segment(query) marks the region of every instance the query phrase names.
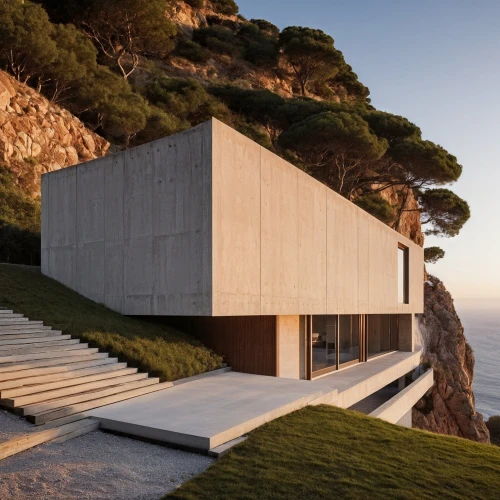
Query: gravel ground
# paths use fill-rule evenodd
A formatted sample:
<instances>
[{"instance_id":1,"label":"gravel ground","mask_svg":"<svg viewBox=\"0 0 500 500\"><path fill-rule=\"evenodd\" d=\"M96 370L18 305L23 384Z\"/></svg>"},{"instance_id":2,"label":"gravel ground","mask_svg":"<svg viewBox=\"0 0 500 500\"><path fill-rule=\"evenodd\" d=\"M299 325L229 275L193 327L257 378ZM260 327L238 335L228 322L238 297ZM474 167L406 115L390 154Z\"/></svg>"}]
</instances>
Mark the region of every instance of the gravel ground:
<instances>
[{"instance_id":1,"label":"gravel ground","mask_svg":"<svg viewBox=\"0 0 500 500\"><path fill-rule=\"evenodd\" d=\"M93 500L157 500L182 483L205 470L213 463L214 459L208 457L171 449L98 431L94 431L86 435L75 438L64 443L47 443L0 461L0 499L21 500L27 499L48 500L68 500L72 499ZM0 410L0 442L34 427L23 420Z\"/></svg>"}]
</instances>

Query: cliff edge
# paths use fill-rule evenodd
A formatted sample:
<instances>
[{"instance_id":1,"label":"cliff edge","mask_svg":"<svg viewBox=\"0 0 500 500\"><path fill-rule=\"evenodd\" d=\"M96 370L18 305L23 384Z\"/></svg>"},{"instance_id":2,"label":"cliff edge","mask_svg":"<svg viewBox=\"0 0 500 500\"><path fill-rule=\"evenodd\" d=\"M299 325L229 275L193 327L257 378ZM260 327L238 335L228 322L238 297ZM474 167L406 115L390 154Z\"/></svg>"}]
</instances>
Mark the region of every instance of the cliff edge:
<instances>
[{"instance_id":1,"label":"cliff edge","mask_svg":"<svg viewBox=\"0 0 500 500\"><path fill-rule=\"evenodd\" d=\"M476 411L474 393L472 388L475 361L473 350L467 342L462 324L454 306L453 298L439 279L428 275L424 287L424 313L416 316L420 336L416 342L422 345L424 350L422 362L433 366L435 383L432 389L417 404L413 410L413 426L427 431L461 437L484 443L490 443L489 432L481 414ZM408 210L402 216L398 231L419 245L424 246L424 235L422 230L418 203L414 195L410 193L407 206ZM380 194L394 206L398 207L398 194L396 189L387 189Z\"/></svg>"},{"instance_id":2,"label":"cliff edge","mask_svg":"<svg viewBox=\"0 0 500 500\"><path fill-rule=\"evenodd\" d=\"M419 428L442 434L453 435L484 443L490 443L489 433L482 416L475 408L475 399L472 387L475 360L473 350L467 342L464 333L464 329L455 309L452 297L438 277L429 276L425 284L424 299L425 303L424 314L418 316L418 320L424 348L423 361L430 364L434 369L435 385L428 394L417 403L413 410L413 426Z\"/></svg>"}]
</instances>

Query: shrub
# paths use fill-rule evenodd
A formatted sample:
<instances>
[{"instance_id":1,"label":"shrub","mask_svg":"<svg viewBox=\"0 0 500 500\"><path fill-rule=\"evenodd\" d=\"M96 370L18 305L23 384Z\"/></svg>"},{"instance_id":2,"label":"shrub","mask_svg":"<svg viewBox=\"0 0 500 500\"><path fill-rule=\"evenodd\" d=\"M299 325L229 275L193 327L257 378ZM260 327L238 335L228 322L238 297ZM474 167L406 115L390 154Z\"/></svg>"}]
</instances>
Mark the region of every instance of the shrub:
<instances>
[{"instance_id":1,"label":"shrub","mask_svg":"<svg viewBox=\"0 0 500 500\"><path fill-rule=\"evenodd\" d=\"M227 119L230 114L226 106L207 93L205 89L198 81L190 79L169 78L159 72L151 78L145 87L145 94L148 100L156 106L164 111L174 115L181 120L186 120L190 125L195 125L209 119L213 116L220 119Z\"/></svg>"},{"instance_id":2,"label":"shrub","mask_svg":"<svg viewBox=\"0 0 500 500\"><path fill-rule=\"evenodd\" d=\"M237 31L239 27L239 23L234 21L230 19L224 18L218 15L207 15L206 19L208 26L223 26L233 31Z\"/></svg>"},{"instance_id":3,"label":"shrub","mask_svg":"<svg viewBox=\"0 0 500 500\"><path fill-rule=\"evenodd\" d=\"M150 113L147 120L146 125L136 136L133 141L134 145L142 144L171 135L186 129L191 125L187 122L182 120L170 113L168 113L154 106L150 106Z\"/></svg>"},{"instance_id":4,"label":"shrub","mask_svg":"<svg viewBox=\"0 0 500 500\"><path fill-rule=\"evenodd\" d=\"M221 26L211 26L209 27L199 28L193 31L193 41L203 46L216 53L229 55L235 57L241 53L241 44L233 32L228 28Z\"/></svg>"},{"instance_id":5,"label":"shrub","mask_svg":"<svg viewBox=\"0 0 500 500\"><path fill-rule=\"evenodd\" d=\"M492 442L494 441L498 444L500 444L500 416L493 416L489 418L489 419L486 423L486 425L490 433L490 435Z\"/></svg>"},{"instance_id":6,"label":"shrub","mask_svg":"<svg viewBox=\"0 0 500 500\"><path fill-rule=\"evenodd\" d=\"M266 66L275 67L277 64L278 52L277 39L273 37L266 32L261 30L256 24L248 23L243 26L238 33L238 38L246 45L244 53L245 59L259 66Z\"/></svg>"},{"instance_id":7,"label":"shrub","mask_svg":"<svg viewBox=\"0 0 500 500\"><path fill-rule=\"evenodd\" d=\"M445 256L445 251L439 247L435 246L431 246L433 247L428 247L424 249L424 261L427 263L435 263L439 260Z\"/></svg>"},{"instance_id":8,"label":"shrub","mask_svg":"<svg viewBox=\"0 0 500 500\"><path fill-rule=\"evenodd\" d=\"M203 63L210 59L211 55L208 50L197 43L187 39L180 41L177 46L174 53L178 56L182 57L193 62Z\"/></svg>"},{"instance_id":9,"label":"shrub","mask_svg":"<svg viewBox=\"0 0 500 500\"><path fill-rule=\"evenodd\" d=\"M279 36L280 31L278 27L266 20L260 19L251 19L250 22L251 23L257 26L260 30L265 32L270 35L276 38Z\"/></svg>"},{"instance_id":10,"label":"shrub","mask_svg":"<svg viewBox=\"0 0 500 500\"><path fill-rule=\"evenodd\" d=\"M184 2L194 8L203 8L204 6L204 0L184 0Z\"/></svg>"},{"instance_id":11,"label":"shrub","mask_svg":"<svg viewBox=\"0 0 500 500\"><path fill-rule=\"evenodd\" d=\"M226 15L234 15L238 14L239 9L237 5L234 0L211 0L214 10L219 13Z\"/></svg>"},{"instance_id":12,"label":"shrub","mask_svg":"<svg viewBox=\"0 0 500 500\"><path fill-rule=\"evenodd\" d=\"M355 204L383 222L387 224L394 220L394 212L393 208L390 203L383 199L381 195L377 193L369 193L356 200Z\"/></svg>"},{"instance_id":13,"label":"shrub","mask_svg":"<svg viewBox=\"0 0 500 500\"><path fill-rule=\"evenodd\" d=\"M0 261L18 264L39 265L40 261L40 203L23 194L20 189L15 183L12 175L6 167L0 166Z\"/></svg>"}]
</instances>

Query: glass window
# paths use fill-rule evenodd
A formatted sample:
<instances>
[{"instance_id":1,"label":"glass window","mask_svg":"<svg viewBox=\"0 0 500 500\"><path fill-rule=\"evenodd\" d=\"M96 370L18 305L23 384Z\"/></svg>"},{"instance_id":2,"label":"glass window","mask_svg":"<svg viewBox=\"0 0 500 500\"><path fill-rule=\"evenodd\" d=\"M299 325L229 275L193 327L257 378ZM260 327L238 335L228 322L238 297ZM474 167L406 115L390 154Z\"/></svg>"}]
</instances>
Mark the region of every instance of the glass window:
<instances>
[{"instance_id":1,"label":"glass window","mask_svg":"<svg viewBox=\"0 0 500 500\"><path fill-rule=\"evenodd\" d=\"M311 340L312 346L312 371L314 372L328 368L336 368L336 362L337 315L316 315L312 317L312 336Z\"/></svg>"},{"instance_id":2,"label":"glass window","mask_svg":"<svg viewBox=\"0 0 500 500\"><path fill-rule=\"evenodd\" d=\"M359 335L360 319L360 315L339 315L339 365L353 361L359 360L360 352Z\"/></svg>"},{"instance_id":3,"label":"glass window","mask_svg":"<svg viewBox=\"0 0 500 500\"><path fill-rule=\"evenodd\" d=\"M393 350L392 343L391 315L369 315L368 318L367 334L368 352L368 357L376 356L376 355Z\"/></svg>"},{"instance_id":4,"label":"glass window","mask_svg":"<svg viewBox=\"0 0 500 500\"><path fill-rule=\"evenodd\" d=\"M409 278L408 263L408 248L399 245L398 250L398 302L405 304L409 303L408 296L408 282Z\"/></svg>"},{"instance_id":5,"label":"glass window","mask_svg":"<svg viewBox=\"0 0 500 500\"><path fill-rule=\"evenodd\" d=\"M399 320L398 315L390 315L390 320L391 342L391 350L398 350L399 348Z\"/></svg>"}]
</instances>

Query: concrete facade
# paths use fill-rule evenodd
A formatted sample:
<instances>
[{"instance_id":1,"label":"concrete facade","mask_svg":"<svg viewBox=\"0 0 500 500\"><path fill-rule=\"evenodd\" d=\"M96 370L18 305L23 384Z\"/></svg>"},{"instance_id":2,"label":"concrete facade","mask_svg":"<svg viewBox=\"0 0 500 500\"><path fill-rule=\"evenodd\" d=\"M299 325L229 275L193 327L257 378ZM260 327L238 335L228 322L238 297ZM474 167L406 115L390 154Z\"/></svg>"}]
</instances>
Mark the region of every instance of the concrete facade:
<instances>
[{"instance_id":1,"label":"concrete facade","mask_svg":"<svg viewBox=\"0 0 500 500\"><path fill-rule=\"evenodd\" d=\"M94 161L42 176L42 272L89 298L121 313L133 315L165 314L210 315L212 311L211 178L211 126L210 121L192 130Z\"/></svg>"},{"instance_id":2,"label":"concrete facade","mask_svg":"<svg viewBox=\"0 0 500 500\"><path fill-rule=\"evenodd\" d=\"M188 131L87 163L42 175L42 272L86 296L124 314L137 315L208 316L334 314L400 314L409 316L423 311L423 249L399 234L303 172L217 120L213 119ZM409 247L409 304L398 304L398 243ZM297 368L283 367L284 373ZM406 349L414 350L411 340Z\"/></svg>"}]
</instances>

